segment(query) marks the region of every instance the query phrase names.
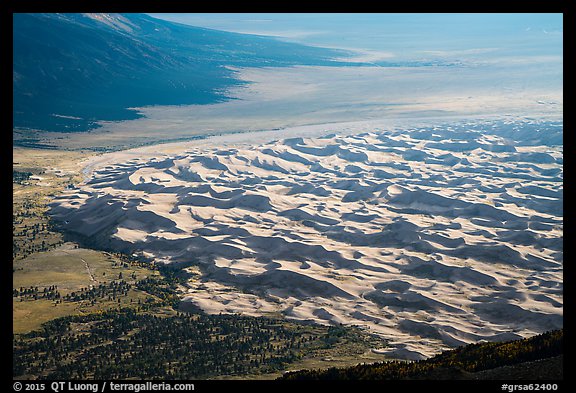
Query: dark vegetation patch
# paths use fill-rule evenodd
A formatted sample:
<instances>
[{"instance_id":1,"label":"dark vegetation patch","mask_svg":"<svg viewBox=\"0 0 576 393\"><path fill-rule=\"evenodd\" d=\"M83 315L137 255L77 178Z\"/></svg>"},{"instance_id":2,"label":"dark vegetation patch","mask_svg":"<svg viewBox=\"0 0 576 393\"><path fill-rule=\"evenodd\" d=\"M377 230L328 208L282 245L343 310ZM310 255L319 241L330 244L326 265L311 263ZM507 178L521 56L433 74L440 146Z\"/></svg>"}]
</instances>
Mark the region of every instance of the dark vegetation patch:
<instances>
[{"instance_id":1,"label":"dark vegetation patch","mask_svg":"<svg viewBox=\"0 0 576 393\"><path fill-rule=\"evenodd\" d=\"M509 367L510 378L539 380L540 379L561 379L563 374L562 362L555 361L550 363L556 369L547 371L544 375L532 374L533 367L526 367L527 363L547 359L557 358L563 354L563 329L548 332L526 339L512 341L474 344L463 346L453 350L447 351L428 359L412 362L393 361L373 364L365 364L343 368L331 368L323 370L304 370L285 374L281 379L290 380L398 380L421 379L488 379L496 373L487 373L486 370L493 370L503 367Z\"/></svg>"}]
</instances>

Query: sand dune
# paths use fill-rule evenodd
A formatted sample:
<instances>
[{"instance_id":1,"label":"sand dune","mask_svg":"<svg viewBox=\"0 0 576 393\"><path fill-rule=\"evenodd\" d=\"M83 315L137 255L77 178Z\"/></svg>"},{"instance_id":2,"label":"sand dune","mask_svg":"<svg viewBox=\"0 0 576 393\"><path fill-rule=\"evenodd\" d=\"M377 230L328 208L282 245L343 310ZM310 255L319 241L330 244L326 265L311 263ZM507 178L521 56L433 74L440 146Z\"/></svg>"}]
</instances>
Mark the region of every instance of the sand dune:
<instances>
[{"instance_id":1,"label":"sand dune","mask_svg":"<svg viewBox=\"0 0 576 393\"><path fill-rule=\"evenodd\" d=\"M199 266L202 279L190 282L183 298L208 312L237 312L255 315L275 311L293 319L360 325L391 340L388 348L377 350L390 356L417 359L463 343L526 336L562 326L563 225L562 146L546 146L514 140L510 124L455 123L450 125L389 131L360 130L355 134L277 140L256 146L199 146L174 154L160 153L141 158L115 153L115 161L95 167L91 178L77 188L57 197L51 205L51 214L71 232L76 232L101 245L181 267Z\"/></svg>"}]
</instances>

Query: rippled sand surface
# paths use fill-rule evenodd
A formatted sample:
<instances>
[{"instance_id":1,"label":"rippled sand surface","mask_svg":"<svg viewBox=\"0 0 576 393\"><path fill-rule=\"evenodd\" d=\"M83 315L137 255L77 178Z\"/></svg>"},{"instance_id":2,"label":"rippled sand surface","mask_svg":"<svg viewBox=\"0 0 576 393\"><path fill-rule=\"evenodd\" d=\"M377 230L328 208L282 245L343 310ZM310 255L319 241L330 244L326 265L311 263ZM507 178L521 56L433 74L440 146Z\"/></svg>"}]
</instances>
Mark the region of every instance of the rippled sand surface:
<instances>
[{"instance_id":1,"label":"rippled sand surface","mask_svg":"<svg viewBox=\"0 0 576 393\"><path fill-rule=\"evenodd\" d=\"M317 138L291 138L250 146L198 146L177 153L118 157L113 162L97 167L85 183L57 198L51 206L51 214L70 231L86 236L100 245L185 269L196 266L202 274L189 283L183 298L210 313L242 313L255 315L276 311L296 320L360 325L389 339L391 346L379 351L399 358L418 359L464 343L522 337L563 326L563 166L562 125L557 123L460 122L438 126L387 130L366 129L349 135L327 135Z\"/></svg>"}]
</instances>

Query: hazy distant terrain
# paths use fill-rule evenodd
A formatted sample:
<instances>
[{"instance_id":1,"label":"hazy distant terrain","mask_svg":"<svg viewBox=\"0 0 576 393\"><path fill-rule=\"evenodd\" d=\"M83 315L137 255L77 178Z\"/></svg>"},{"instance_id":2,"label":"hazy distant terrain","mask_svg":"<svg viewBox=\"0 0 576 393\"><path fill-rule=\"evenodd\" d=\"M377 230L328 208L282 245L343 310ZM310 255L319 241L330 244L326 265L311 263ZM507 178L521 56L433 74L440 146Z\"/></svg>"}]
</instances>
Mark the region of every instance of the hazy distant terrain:
<instances>
[{"instance_id":1,"label":"hazy distant terrain","mask_svg":"<svg viewBox=\"0 0 576 393\"><path fill-rule=\"evenodd\" d=\"M231 86L239 84L232 71L224 66L243 66L247 67L330 64L332 58L345 55L346 51L308 47L267 38L192 27L152 18L143 14L14 14L14 68L13 72L14 128L70 133L92 129L102 120L124 120L139 117L127 108L148 105L208 104L224 100L227 96L225 90Z\"/></svg>"},{"instance_id":2,"label":"hazy distant terrain","mask_svg":"<svg viewBox=\"0 0 576 393\"><path fill-rule=\"evenodd\" d=\"M563 109L562 68L562 21L555 16L523 15L398 15L392 14L328 15L263 15L259 18L239 15L189 15L190 22L199 21L210 27L237 26L237 30L274 35L276 39L176 24L144 15L20 14L14 16L14 140L18 145L112 150L140 145L184 140L218 134L277 129L295 126L378 119L447 117L516 116L561 118Z\"/></svg>"}]
</instances>

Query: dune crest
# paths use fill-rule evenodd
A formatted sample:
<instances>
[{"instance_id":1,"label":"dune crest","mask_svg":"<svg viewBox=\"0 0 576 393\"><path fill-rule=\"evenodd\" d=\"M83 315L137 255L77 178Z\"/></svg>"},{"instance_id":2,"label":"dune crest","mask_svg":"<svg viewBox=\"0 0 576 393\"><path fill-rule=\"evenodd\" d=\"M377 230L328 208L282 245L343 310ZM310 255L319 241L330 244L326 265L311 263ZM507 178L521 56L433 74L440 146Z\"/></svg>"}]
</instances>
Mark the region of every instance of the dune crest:
<instances>
[{"instance_id":1,"label":"dune crest","mask_svg":"<svg viewBox=\"0 0 576 393\"><path fill-rule=\"evenodd\" d=\"M119 162L97 169L85 184L54 199L50 212L68 231L88 237L96 244L184 268L198 265L202 276L190 281L183 298L208 312L259 314L279 311L289 318L319 322L361 325L390 340L390 347L378 351L397 357L418 359L464 343L531 335L563 326L563 210L562 146L515 141L507 128L460 123L448 126L390 131L371 131L345 136L330 135L317 139L293 138L251 147L194 148L176 155L160 154L153 158Z\"/></svg>"}]
</instances>

